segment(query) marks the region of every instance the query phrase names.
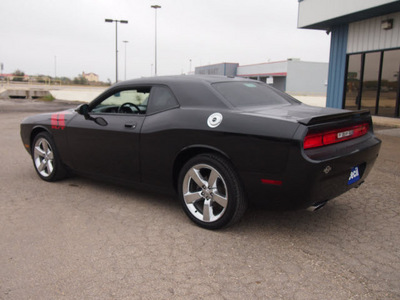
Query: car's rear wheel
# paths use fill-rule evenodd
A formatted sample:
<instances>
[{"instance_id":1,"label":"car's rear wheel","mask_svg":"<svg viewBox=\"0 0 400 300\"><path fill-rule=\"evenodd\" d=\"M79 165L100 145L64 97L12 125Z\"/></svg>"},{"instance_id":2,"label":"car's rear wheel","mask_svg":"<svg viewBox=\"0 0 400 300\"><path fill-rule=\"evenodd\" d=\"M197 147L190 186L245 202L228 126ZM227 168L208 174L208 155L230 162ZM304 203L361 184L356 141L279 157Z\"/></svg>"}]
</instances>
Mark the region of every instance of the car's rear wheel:
<instances>
[{"instance_id":1,"label":"car's rear wheel","mask_svg":"<svg viewBox=\"0 0 400 300\"><path fill-rule=\"evenodd\" d=\"M203 154L190 159L183 167L180 173L179 180L179 195L185 212L191 220L201 227L209 229L216 229L228 226L238 221L242 216L247 208L247 204L241 183L231 163L222 156L213 154Z\"/></svg>"},{"instance_id":2,"label":"car's rear wheel","mask_svg":"<svg viewBox=\"0 0 400 300\"><path fill-rule=\"evenodd\" d=\"M54 181L62 179L66 176L66 170L62 165L56 148L54 143L50 135L46 132L41 132L34 138L32 150L32 156L34 167L40 178L46 181Z\"/></svg>"}]
</instances>

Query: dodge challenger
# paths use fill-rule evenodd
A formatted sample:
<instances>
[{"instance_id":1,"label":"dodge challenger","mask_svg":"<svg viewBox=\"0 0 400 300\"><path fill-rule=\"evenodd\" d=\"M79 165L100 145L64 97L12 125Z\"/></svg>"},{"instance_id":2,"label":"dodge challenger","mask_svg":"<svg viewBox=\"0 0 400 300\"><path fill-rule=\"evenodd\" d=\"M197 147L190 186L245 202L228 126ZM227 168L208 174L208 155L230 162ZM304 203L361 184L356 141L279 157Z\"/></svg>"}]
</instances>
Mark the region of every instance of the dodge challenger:
<instances>
[{"instance_id":1,"label":"dodge challenger","mask_svg":"<svg viewBox=\"0 0 400 300\"><path fill-rule=\"evenodd\" d=\"M247 79L218 76L167 76L136 79L115 84L88 104L82 104L75 109L27 117L21 124L21 134L23 145L31 156L35 170L40 178L49 182L59 180L73 173L85 175L139 187L149 188L177 194L187 215L195 224L208 229L216 229L236 223L243 215L249 201L261 202L273 208L296 209L321 207L328 201L363 183L374 164L379 152L381 141L374 136L371 116L368 111L356 111L308 106L292 97L261 82Z\"/></svg>"}]
</instances>

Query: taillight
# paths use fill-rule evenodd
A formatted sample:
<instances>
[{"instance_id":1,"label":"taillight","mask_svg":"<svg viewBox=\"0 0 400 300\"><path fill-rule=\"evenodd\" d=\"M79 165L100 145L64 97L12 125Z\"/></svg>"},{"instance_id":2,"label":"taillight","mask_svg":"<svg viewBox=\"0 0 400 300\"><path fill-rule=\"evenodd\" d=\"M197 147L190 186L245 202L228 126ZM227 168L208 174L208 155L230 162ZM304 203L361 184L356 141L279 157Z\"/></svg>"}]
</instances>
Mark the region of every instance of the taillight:
<instances>
[{"instance_id":1,"label":"taillight","mask_svg":"<svg viewBox=\"0 0 400 300\"><path fill-rule=\"evenodd\" d=\"M304 140L304 149L319 147L341 142L363 136L368 132L369 128L369 123L365 123L354 126L316 133L308 133Z\"/></svg>"}]
</instances>

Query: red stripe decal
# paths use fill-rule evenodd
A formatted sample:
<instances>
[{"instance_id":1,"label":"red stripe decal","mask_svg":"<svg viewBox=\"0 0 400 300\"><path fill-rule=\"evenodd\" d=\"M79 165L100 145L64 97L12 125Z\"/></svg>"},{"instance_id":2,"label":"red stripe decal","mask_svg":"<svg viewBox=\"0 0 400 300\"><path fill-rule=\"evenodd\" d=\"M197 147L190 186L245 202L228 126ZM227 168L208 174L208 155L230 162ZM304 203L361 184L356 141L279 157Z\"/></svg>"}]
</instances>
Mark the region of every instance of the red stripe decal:
<instances>
[{"instance_id":1,"label":"red stripe decal","mask_svg":"<svg viewBox=\"0 0 400 300\"><path fill-rule=\"evenodd\" d=\"M60 113L58 117L58 121L59 125L62 130L65 128L65 113Z\"/></svg>"},{"instance_id":2,"label":"red stripe decal","mask_svg":"<svg viewBox=\"0 0 400 300\"><path fill-rule=\"evenodd\" d=\"M65 126L65 114L64 112L62 113L56 113L51 115L51 128L54 129L58 130L59 129L64 130Z\"/></svg>"},{"instance_id":3,"label":"red stripe decal","mask_svg":"<svg viewBox=\"0 0 400 300\"><path fill-rule=\"evenodd\" d=\"M58 129L58 114L56 113L57 114L52 114L51 117L51 128L54 129Z\"/></svg>"}]
</instances>

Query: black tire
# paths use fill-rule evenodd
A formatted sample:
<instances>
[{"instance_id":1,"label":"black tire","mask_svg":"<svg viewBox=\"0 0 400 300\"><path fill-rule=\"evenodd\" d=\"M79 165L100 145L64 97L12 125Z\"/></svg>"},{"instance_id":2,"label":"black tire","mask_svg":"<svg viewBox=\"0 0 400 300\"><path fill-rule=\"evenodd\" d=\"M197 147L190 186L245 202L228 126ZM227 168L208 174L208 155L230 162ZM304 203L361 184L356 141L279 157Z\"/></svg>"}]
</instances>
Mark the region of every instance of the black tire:
<instances>
[{"instance_id":1,"label":"black tire","mask_svg":"<svg viewBox=\"0 0 400 300\"><path fill-rule=\"evenodd\" d=\"M190 159L181 169L178 181L178 190L180 199L185 212L191 220L199 226L208 229L217 229L229 226L238 221L243 215L247 207L247 203L241 183L232 165L228 160L221 156L216 154L201 154Z\"/></svg>"},{"instance_id":2,"label":"black tire","mask_svg":"<svg viewBox=\"0 0 400 300\"><path fill-rule=\"evenodd\" d=\"M31 153L34 166L35 169L40 178L43 180L51 182L59 180L65 178L67 174L66 170L62 164L55 145L49 133L45 132L41 132L35 136L32 145Z\"/></svg>"}]
</instances>

